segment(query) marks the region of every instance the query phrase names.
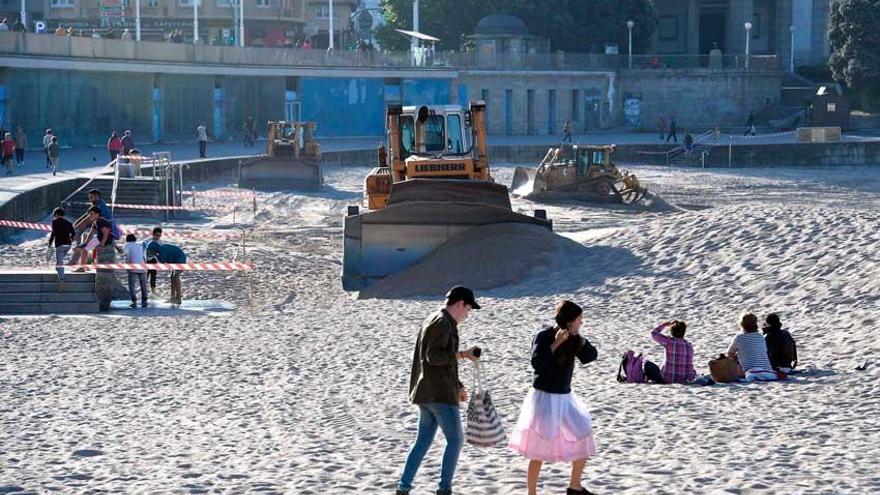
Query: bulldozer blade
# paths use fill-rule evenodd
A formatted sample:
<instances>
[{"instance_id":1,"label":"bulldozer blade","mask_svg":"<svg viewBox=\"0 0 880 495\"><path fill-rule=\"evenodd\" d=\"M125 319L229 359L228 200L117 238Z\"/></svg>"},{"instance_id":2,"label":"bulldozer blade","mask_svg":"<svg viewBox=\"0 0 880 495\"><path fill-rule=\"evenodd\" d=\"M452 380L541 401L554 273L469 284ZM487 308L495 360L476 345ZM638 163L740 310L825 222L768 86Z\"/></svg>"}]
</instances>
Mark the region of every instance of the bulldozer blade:
<instances>
[{"instance_id":1,"label":"bulldozer blade","mask_svg":"<svg viewBox=\"0 0 880 495\"><path fill-rule=\"evenodd\" d=\"M535 181L538 170L524 167L516 167L512 183L510 189L512 194L521 197L527 196L535 192Z\"/></svg>"},{"instance_id":2,"label":"bulldozer blade","mask_svg":"<svg viewBox=\"0 0 880 495\"><path fill-rule=\"evenodd\" d=\"M467 181L447 181L425 180L417 186L404 186L413 191L418 188L423 192L460 189L462 193L470 189L495 193L500 186L507 207L498 204L499 196L495 194L490 202L481 201L479 197L464 197L455 194L438 200L423 201L402 194L395 200L392 186L392 199L387 207L381 210L350 214L344 218L344 240L342 281L344 289L350 291L362 289L385 277L405 269L416 263L450 239L471 229L483 225L502 223L529 223L552 229L551 221L514 212L510 209L505 188L496 184Z\"/></svg>"},{"instance_id":3,"label":"bulldozer blade","mask_svg":"<svg viewBox=\"0 0 880 495\"><path fill-rule=\"evenodd\" d=\"M239 187L271 191L286 190L318 190L322 188L323 182L322 168L320 163L312 160L272 158L265 156L261 156L243 163L240 170Z\"/></svg>"}]
</instances>

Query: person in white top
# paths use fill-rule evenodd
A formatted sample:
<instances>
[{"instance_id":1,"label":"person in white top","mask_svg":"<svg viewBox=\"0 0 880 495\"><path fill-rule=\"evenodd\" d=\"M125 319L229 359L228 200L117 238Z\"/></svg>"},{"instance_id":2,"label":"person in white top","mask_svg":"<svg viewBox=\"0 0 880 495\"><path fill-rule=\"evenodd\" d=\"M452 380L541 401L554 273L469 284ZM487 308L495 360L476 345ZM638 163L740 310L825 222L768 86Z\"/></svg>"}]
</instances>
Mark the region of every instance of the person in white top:
<instances>
[{"instance_id":1,"label":"person in white top","mask_svg":"<svg viewBox=\"0 0 880 495\"><path fill-rule=\"evenodd\" d=\"M738 361L743 376L747 381L772 381L777 380L779 375L774 371L769 359L766 344L763 337L758 331L757 317L751 313L746 313L741 318L740 323L743 333L736 335L728 350L728 356Z\"/></svg>"},{"instance_id":2,"label":"person in white top","mask_svg":"<svg viewBox=\"0 0 880 495\"><path fill-rule=\"evenodd\" d=\"M208 140L206 129L206 125L203 123L197 127L197 132L199 147L199 154L200 158L206 158L206 148Z\"/></svg>"},{"instance_id":3,"label":"person in white top","mask_svg":"<svg viewBox=\"0 0 880 495\"><path fill-rule=\"evenodd\" d=\"M141 294L141 307L147 307L148 302L146 273L145 268L127 269L128 281L128 286L131 302L130 308L137 308L137 300L135 290L135 281L139 282ZM126 235L126 242L123 249L126 263L135 263L140 264L145 263L145 254L143 245L137 242L137 237L133 234Z\"/></svg>"},{"instance_id":4,"label":"person in white top","mask_svg":"<svg viewBox=\"0 0 880 495\"><path fill-rule=\"evenodd\" d=\"M47 129L43 138L42 142L44 151L46 158L46 168L50 168L51 164L51 160L50 160L48 152L48 148L52 141L54 134L52 129Z\"/></svg>"}]
</instances>

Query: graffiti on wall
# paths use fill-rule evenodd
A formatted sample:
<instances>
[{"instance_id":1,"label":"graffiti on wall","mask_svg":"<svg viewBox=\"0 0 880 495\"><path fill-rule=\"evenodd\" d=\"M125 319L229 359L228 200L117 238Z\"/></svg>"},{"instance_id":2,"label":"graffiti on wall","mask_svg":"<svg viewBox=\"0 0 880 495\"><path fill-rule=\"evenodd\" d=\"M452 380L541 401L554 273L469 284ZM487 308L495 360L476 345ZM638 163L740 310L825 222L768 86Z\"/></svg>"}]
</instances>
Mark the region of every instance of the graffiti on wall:
<instances>
[{"instance_id":1,"label":"graffiti on wall","mask_svg":"<svg viewBox=\"0 0 880 495\"><path fill-rule=\"evenodd\" d=\"M641 102L643 96L629 93L625 93L623 100L623 115L625 124L630 127L641 127Z\"/></svg>"}]
</instances>

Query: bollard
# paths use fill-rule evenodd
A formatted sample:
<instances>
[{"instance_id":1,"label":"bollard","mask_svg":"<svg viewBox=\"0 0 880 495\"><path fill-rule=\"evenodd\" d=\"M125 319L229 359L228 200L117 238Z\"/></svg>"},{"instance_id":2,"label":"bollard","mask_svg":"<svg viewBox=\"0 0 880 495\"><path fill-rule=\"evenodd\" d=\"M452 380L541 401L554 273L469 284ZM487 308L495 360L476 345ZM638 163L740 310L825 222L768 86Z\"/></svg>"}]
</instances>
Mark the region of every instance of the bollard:
<instances>
[{"instance_id":1,"label":"bollard","mask_svg":"<svg viewBox=\"0 0 880 495\"><path fill-rule=\"evenodd\" d=\"M253 202L253 214L256 215L257 211L257 205L256 198L255 187L252 192L253 192L252 200Z\"/></svg>"},{"instance_id":2,"label":"bollard","mask_svg":"<svg viewBox=\"0 0 880 495\"><path fill-rule=\"evenodd\" d=\"M102 311L109 311L111 303L113 299L113 284L115 277L114 270L110 269L98 269L95 278L95 293L99 303L99 309ZM116 254L115 247L111 245L109 246L99 246L97 250L96 264L111 264L116 262Z\"/></svg>"},{"instance_id":3,"label":"bollard","mask_svg":"<svg viewBox=\"0 0 880 495\"><path fill-rule=\"evenodd\" d=\"M192 197L192 207L195 208L196 206L196 200L195 187L193 186L191 187Z\"/></svg>"}]
</instances>

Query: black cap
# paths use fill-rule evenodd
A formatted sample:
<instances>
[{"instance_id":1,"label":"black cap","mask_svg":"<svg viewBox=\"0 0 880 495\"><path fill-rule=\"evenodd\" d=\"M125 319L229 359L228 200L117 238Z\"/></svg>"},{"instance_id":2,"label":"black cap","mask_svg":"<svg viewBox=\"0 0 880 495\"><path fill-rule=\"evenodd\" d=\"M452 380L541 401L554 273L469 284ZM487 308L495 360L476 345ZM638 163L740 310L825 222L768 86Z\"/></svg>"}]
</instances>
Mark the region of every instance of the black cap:
<instances>
[{"instance_id":1,"label":"black cap","mask_svg":"<svg viewBox=\"0 0 880 495\"><path fill-rule=\"evenodd\" d=\"M101 195L101 194L100 190L96 189L92 189L87 193L90 194Z\"/></svg>"},{"instance_id":2,"label":"black cap","mask_svg":"<svg viewBox=\"0 0 880 495\"><path fill-rule=\"evenodd\" d=\"M454 286L446 293L446 302L448 306L459 301L463 301L474 309L481 309L480 305L475 300L473 292L470 289L463 286Z\"/></svg>"}]
</instances>

